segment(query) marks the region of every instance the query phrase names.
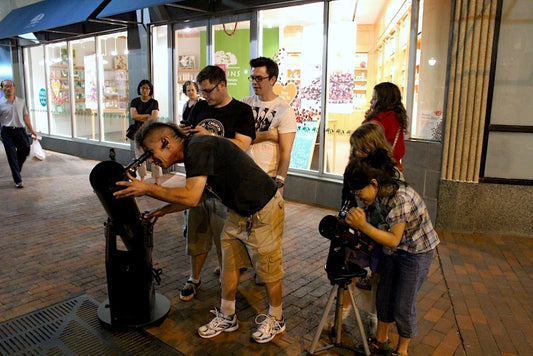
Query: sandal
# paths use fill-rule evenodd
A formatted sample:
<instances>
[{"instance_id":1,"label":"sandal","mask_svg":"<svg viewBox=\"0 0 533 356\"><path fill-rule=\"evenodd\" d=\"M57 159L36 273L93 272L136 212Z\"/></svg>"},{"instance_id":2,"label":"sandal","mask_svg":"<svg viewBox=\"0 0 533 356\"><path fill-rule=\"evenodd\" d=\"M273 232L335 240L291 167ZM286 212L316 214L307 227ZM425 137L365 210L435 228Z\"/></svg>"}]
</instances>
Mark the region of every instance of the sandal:
<instances>
[{"instance_id":1,"label":"sandal","mask_svg":"<svg viewBox=\"0 0 533 356\"><path fill-rule=\"evenodd\" d=\"M368 343L371 353L386 355L391 355L394 351L390 345L390 340L388 339L384 342L380 342L378 341L374 338L369 338Z\"/></svg>"}]
</instances>

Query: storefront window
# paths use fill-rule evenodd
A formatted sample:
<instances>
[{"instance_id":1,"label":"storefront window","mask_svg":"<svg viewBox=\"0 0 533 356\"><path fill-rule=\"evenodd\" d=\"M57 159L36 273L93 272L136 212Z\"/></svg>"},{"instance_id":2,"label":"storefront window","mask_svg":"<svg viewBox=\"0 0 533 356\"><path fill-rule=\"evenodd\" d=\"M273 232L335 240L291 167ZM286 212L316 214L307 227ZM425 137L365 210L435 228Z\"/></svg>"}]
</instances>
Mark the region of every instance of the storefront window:
<instances>
[{"instance_id":1,"label":"storefront window","mask_svg":"<svg viewBox=\"0 0 533 356\"><path fill-rule=\"evenodd\" d=\"M368 38L364 36L358 37L357 3L351 0L333 1L330 6L328 40L327 94L325 138L324 172L342 174L347 163L349 152L349 136L360 125L364 118L364 111L367 107L367 83L368 75L367 70L369 42L361 40Z\"/></svg>"},{"instance_id":2,"label":"storefront window","mask_svg":"<svg viewBox=\"0 0 533 356\"><path fill-rule=\"evenodd\" d=\"M296 113L298 127L291 157L290 169L318 170L318 148L319 138L318 131L321 115L322 86L323 50L322 42L323 34L323 3L311 4L286 8L262 11L262 51L264 56L274 58L279 66L279 77L274 89L276 93L282 97L292 106Z\"/></svg>"},{"instance_id":3,"label":"storefront window","mask_svg":"<svg viewBox=\"0 0 533 356\"><path fill-rule=\"evenodd\" d=\"M168 46L167 25L162 26L153 27L153 44L152 48L153 68L154 99L158 100L159 106L159 111L158 120L165 122L172 122L173 118L169 114L169 97L171 80L170 82L171 75L168 69L169 67L169 55Z\"/></svg>"},{"instance_id":4,"label":"storefront window","mask_svg":"<svg viewBox=\"0 0 533 356\"><path fill-rule=\"evenodd\" d=\"M49 133L48 120L48 106L49 98L48 96L49 86L46 81L44 59L44 46L38 46L34 47L29 47L24 49L24 65L26 80L26 101L34 129L38 132L47 134Z\"/></svg>"},{"instance_id":5,"label":"storefront window","mask_svg":"<svg viewBox=\"0 0 533 356\"><path fill-rule=\"evenodd\" d=\"M103 134L102 141L107 141L120 143L124 143L126 139L125 135L128 124L129 117L128 113L129 107L128 57L127 34L124 32L98 37L99 45L100 62L99 79L103 92L101 96L102 120Z\"/></svg>"},{"instance_id":6,"label":"storefront window","mask_svg":"<svg viewBox=\"0 0 533 356\"><path fill-rule=\"evenodd\" d=\"M491 106L485 168L483 173L484 177L499 179L516 179L533 182L533 120L531 114L533 103L529 100L533 95L533 83L531 73L531 64L533 60L533 43L529 37L533 28L533 8L530 1L524 0L513 1L506 0L502 2L501 22L497 47L497 55Z\"/></svg>"},{"instance_id":7,"label":"storefront window","mask_svg":"<svg viewBox=\"0 0 533 356\"><path fill-rule=\"evenodd\" d=\"M222 68L226 73L227 84L228 90L231 96L239 100L249 95L249 83L247 79L249 71L250 52L249 47L250 40L249 21L236 22L226 23L213 26L214 34L214 60L213 64Z\"/></svg>"},{"instance_id":8,"label":"storefront window","mask_svg":"<svg viewBox=\"0 0 533 356\"><path fill-rule=\"evenodd\" d=\"M72 72L71 95L74 99L74 137L96 140L99 139L98 105L97 90L97 72L95 42L94 38L81 39L83 40L71 41L70 46L73 65Z\"/></svg>"},{"instance_id":9,"label":"storefront window","mask_svg":"<svg viewBox=\"0 0 533 356\"><path fill-rule=\"evenodd\" d=\"M66 42L51 44L45 46L45 52L48 76L48 98L50 114L50 134L70 137L72 136L71 113L71 102L69 84L69 59Z\"/></svg>"},{"instance_id":10,"label":"storefront window","mask_svg":"<svg viewBox=\"0 0 533 356\"><path fill-rule=\"evenodd\" d=\"M410 115L411 123L410 138L441 141L443 133L443 117L448 49L448 42L450 23L449 15L451 12L449 0L425 0L420 2L419 21L419 34L417 40L417 52L413 106L413 110Z\"/></svg>"}]
</instances>

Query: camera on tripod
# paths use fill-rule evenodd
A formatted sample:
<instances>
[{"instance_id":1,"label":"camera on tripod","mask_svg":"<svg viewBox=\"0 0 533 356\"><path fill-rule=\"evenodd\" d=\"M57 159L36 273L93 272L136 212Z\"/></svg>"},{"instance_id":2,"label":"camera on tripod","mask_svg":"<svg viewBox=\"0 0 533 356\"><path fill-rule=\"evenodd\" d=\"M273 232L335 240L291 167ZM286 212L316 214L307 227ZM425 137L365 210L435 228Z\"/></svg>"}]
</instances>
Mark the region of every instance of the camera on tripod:
<instances>
[{"instance_id":1,"label":"camera on tripod","mask_svg":"<svg viewBox=\"0 0 533 356\"><path fill-rule=\"evenodd\" d=\"M351 228L345 221L348 211L355 205L350 200L346 200L343 204L338 216L330 215L323 217L319 224L319 231L322 236L341 244L349 248L360 252L369 255L378 247L378 243L357 229Z\"/></svg>"}]
</instances>

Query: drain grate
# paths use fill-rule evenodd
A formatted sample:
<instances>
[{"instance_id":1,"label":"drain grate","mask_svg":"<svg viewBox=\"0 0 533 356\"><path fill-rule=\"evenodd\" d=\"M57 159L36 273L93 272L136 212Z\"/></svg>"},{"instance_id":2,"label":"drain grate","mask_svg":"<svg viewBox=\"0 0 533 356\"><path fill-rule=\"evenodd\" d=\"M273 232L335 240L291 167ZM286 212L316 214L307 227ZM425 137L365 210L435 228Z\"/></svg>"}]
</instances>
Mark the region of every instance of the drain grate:
<instances>
[{"instance_id":1,"label":"drain grate","mask_svg":"<svg viewBox=\"0 0 533 356\"><path fill-rule=\"evenodd\" d=\"M140 330L118 331L106 329L101 325L97 317L98 303L91 297L87 295L82 295L62 303L4 322L0 324L0 355L102 355L106 354L121 355L183 355L156 338Z\"/></svg>"}]
</instances>

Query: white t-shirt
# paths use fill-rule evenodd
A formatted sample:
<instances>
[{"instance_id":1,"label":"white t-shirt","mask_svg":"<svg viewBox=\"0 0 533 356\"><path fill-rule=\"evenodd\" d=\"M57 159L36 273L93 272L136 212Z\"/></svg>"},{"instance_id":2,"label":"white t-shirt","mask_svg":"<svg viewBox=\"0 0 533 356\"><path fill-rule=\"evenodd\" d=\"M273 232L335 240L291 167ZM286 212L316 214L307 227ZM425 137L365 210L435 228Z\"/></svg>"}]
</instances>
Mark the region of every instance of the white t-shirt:
<instances>
[{"instance_id":1,"label":"white t-shirt","mask_svg":"<svg viewBox=\"0 0 533 356\"><path fill-rule=\"evenodd\" d=\"M277 128L279 134L296 132L297 129L295 111L280 97L268 102L261 101L257 95L252 95L241 100L251 106L254 116L256 132L261 131L267 131L271 129ZM251 145L248 153L263 170L272 177L276 176L279 157L279 144L271 141L265 141Z\"/></svg>"}]
</instances>

